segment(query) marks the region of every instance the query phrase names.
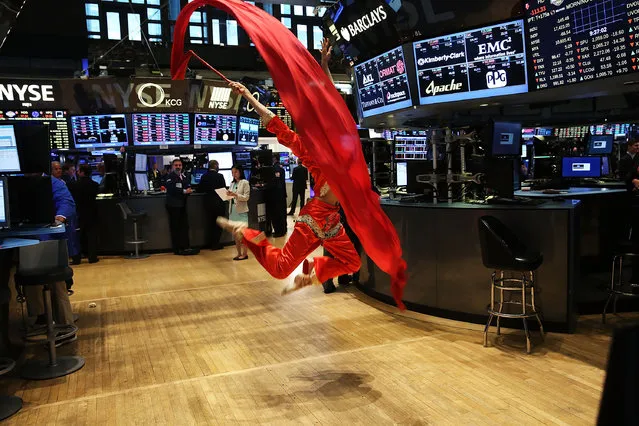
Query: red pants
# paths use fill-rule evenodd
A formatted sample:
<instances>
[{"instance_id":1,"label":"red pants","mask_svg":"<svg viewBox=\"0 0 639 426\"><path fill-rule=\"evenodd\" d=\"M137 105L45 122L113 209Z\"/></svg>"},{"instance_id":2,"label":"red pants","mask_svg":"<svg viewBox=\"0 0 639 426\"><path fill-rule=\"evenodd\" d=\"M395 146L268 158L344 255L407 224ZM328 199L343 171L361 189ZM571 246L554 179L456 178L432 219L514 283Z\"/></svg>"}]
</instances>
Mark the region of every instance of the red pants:
<instances>
[{"instance_id":1,"label":"red pants","mask_svg":"<svg viewBox=\"0 0 639 426\"><path fill-rule=\"evenodd\" d=\"M321 282L342 275L353 273L359 270L361 262L358 254L340 222L339 207L331 205L317 199L313 199L301 210L292 234L282 249L272 246L261 231L250 229L244 231L244 242L259 262L274 278L283 279L290 275L301 262L311 253L321 245L332 254L333 258L322 256L314 258L314 267L317 278Z\"/></svg>"}]
</instances>

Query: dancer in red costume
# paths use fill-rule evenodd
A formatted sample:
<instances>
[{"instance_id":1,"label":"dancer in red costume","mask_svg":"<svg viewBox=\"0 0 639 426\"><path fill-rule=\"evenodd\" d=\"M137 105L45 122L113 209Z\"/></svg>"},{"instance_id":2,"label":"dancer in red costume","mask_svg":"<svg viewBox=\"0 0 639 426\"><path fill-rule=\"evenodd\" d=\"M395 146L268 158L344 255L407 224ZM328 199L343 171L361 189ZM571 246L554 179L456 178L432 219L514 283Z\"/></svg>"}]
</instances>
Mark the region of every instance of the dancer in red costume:
<instances>
[{"instance_id":1,"label":"dancer in red costume","mask_svg":"<svg viewBox=\"0 0 639 426\"><path fill-rule=\"evenodd\" d=\"M192 51L184 52L184 45L191 15L200 7L208 5L218 8L233 16L247 33L267 66L284 104L296 125L305 150L313 159L338 199L354 232L359 238L367 254L379 268L390 275L390 289L399 309L405 308L401 300L406 282L406 263L402 258L402 250L395 228L381 208L378 195L370 189L370 180L357 132L356 125L343 99L305 46L277 19L247 2L239 0L193 0L184 6L175 24L171 62L172 79L183 80L191 57L195 58L226 80L226 78ZM405 67L404 61L399 61L397 67Z\"/></svg>"},{"instance_id":2,"label":"dancer in red costume","mask_svg":"<svg viewBox=\"0 0 639 426\"><path fill-rule=\"evenodd\" d=\"M299 136L291 130L277 117L257 100L252 95L241 83L230 82L234 92L243 96L254 108L261 118L268 131L276 135L279 143L291 149L294 155L301 159L315 179L314 189L316 196L307 204L301 210L290 238L282 249L272 246L266 238L263 232L247 228L245 223L229 221L222 217L218 217L218 224L241 238L262 265L274 278L283 279L290 275L299 264L304 261L303 273L296 276L294 280L283 289L282 294L286 294L306 286L321 283L329 279L358 271L360 267L360 259L358 254L340 222L339 203L337 198L330 188L325 177L305 148ZM320 256L310 261L304 259L321 245L334 257ZM329 51L323 50L324 55Z\"/></svg>"}]
</instances>

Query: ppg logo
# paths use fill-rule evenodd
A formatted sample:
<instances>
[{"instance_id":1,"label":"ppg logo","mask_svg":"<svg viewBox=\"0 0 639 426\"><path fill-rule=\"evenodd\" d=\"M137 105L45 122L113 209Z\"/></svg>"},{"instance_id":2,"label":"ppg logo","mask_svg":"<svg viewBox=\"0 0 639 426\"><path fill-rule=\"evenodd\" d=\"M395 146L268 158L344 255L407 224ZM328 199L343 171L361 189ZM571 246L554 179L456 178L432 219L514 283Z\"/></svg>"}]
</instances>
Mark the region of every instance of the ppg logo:
<instances>
[{"instance_id":1,"label":"ppg logo","mask_svg":"<svg viewBox=\"0 0 639 426\"><path fill-rule=\"evenodd\" d=\"M494 88L499 88L507 86L507 75L505 70L497 70L495 71L489 71L486 76L487 87L491 89Z\"/></svg>"}]
</instances>

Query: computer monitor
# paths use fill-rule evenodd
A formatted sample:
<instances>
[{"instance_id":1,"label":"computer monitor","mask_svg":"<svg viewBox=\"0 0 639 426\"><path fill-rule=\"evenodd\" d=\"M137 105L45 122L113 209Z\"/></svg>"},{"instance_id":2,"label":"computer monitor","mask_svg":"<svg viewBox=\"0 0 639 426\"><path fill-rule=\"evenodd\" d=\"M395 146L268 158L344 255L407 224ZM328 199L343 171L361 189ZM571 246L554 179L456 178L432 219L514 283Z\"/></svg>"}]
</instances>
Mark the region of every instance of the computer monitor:
<instances>
[{"instance_id":1,"label":"computer monitor","mask_svg":"<svg viewBox=\"0 0 639 426\"><path fill-rule=\"evenodd\" d=\"M601 176L601 157L562 157L562 178L596 178Z\"/></svg>"},{"instance_id":2,"label":"computer monitor","mask_svg":"<svg viewBox=\"0 0 639 426\"><path fill-rule=\"evenodd\" d=\"M142 172L146 173L147 169L147 155L145 154L136 153L135 156L135 172Z\"/></svg>"},{"instance_id":3,"label":"computer monitor","mask_svg":"<svg viewBox=\"0 0 639 426\"><path fill-rule=\"evenodd\" d=\"M233 153L234 157L234 161L235 163L240 165L246 170L250 170L252 166L251 152L249 151L237 151Z\"/></svg>"},{"instance_id":4,"label":"computer monitor","mask_svg":"<svg viewBox=\"0 0 639 426\"><path fill-rule=\"evenodd\" d=\"M55 214L51 176L44 176L33 175L29 176L10 176L8 179L10 211L11 212L10 219L11 224L47 225L54 222Z\"/></svg>"},{"instance_id":5,"label":"computer monitor","mask_svg":"<svg viewBox=\"0 0 639 426\"><path fill-rule=\"evenodd\" d=\"M520 123L502 122L493 122L484 133L484 137L486 140L486 146L491 156L521 156L521 139L522 127Z\"/></svg>"},{"instance_id":6,"label":"computer monitor","mask_svg":"<svg viewBox=\"0 0 639 426\"><path fill-rule=\"evenodd\" d=\"M148 191L149 189L149 183L148 178L146 173L135 173L135 181L136 187L138 191Z\"/></svg>"},{"instance_id":7,"label":"computer monitor","mask_svg":"<svg viewBox=\"0 0 639 426\"><path fill-rule=\"evenodd\" d=\"M198 185L203 175L207 173L208 169L194 169L191 173L191 185Z\"/></svg>"},{"instance_id":8,"label":"computer monitor","mask_svg":"<svg viewBox=\"0 0 639 426\"><path fill-rule=\"evenodd\" d=\"M485 186L493 191L499 197L512 199L515 191L520 189L519 169L520 159L506 158L492 158L490 157L485 159Z\"/></svg>"},{"instance_id":9,"label":"computer monitor","mask_svg":"<svg viewBox=\"0 0 639 426\"><path fill-rule=\"evenodd\" d=\"M0 228L5 228L9 226L10 220L9 204L8 183L8 179L5 177L0 177Z\"/></svg>"},{"instance_id":10,"label":"computer monitor","mask_svg":"<svg viewBox=\"0 0 639 426\"><path fill-rule=\"evenodd\" d=\"M407 184L407 165L404 161L400 163L396 163L396 186L406 186Z\"/></svg>"},{"instance_id":11,"label":"computer monitor","mask_svg":"<svg viewBox=\"0 0 639 426\"><path fill-rule=\"evenodd\" d=\"M613 135L590 135L587 148L586 155L609 155L612 153L614 137Z\"/></svg>"},{"instance_id":12,"label":"computer monitor","mask_svg":"<svg viewBox=\"0 0 639 426\"><path fill-rule=\"evenodd\" d=\"M91 178L93 181L99 184L101 184L103 179L103 176L98 174L94 174L96 175L92 175Z\"/></svg>"},{"instance_id":13,"label":"computer monitor","mask_svg":"<svg viewBox=\"0 0 639 426\"><path fill-rule=\"evenodd\" d=\"M220 170L219 173L223 175L227 187L231 185L232 181L233 181L232 172L231 170ZM250 177L246 177L247 172L245 170L245 176L248 180L249 178Z\"/></svg>"},{"instance_id":14,"label":"computer monitor","mask_svg":"<svg viewBox=\"0 0 639 426\"><path fill-rule=\"evenodd\" d=\"M217 152L215 153L209 153L208 156L209 161L215 160L218 161L220 169L228 169L232 168L233 164L233 152Z\"/></svg>"},{"instance_id":15,"label":"computer monitor","mask_svg":"<svg viewBox=\"0 0 639 426\"><path fill-rule=\"evenodd\" d=\"M0 172L4 173L13 172L20 172L21 170L16 138L14 126L12 125L0 125Z\"/></svg>"}]
</instances>

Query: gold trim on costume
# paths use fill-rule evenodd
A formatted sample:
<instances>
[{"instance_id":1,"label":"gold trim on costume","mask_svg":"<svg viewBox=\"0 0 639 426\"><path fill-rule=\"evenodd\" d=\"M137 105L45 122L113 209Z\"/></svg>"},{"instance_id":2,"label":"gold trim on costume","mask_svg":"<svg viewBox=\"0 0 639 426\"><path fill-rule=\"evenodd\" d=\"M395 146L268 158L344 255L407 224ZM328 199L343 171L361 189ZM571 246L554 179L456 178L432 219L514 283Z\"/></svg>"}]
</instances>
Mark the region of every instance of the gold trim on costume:
<instances>
[{"instance_id":1,"label":"gold trim on costume","mask_svg":"<svg viewBox=\"0 0 639 426\"><path fill-rule=\"evenodd\" d=\"M309 215L301 215L294 221L304 223L311 229L318 239L322 240L329 239L334 237L338 234L342 227L342 223L339 223L335 226L327 231L322 230L315 220Z\"/></svg>"}]
</instances>

